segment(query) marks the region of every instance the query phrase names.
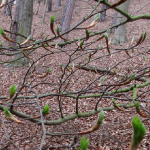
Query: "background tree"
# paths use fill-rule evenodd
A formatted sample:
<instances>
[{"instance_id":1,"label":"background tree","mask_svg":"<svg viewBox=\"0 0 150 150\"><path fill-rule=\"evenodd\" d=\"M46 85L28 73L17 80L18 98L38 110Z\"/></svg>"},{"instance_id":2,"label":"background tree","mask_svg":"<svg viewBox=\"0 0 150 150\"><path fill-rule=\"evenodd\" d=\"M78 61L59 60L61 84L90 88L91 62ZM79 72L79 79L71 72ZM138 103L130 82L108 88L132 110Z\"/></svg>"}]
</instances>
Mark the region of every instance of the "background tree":
<instances>
[{"instance_id":1,"label":"background tree","mask_svg":"<svg viewBox=\"0 0 150 150\"><path fill-rule=\"evenodd\" d=\"M61 23L62 24L61 28L61 32L63 33L70 29L70 25L71 21L74 8L75 4L75 0L66 0L66 3L64 9L62 18ZM66 39L68 39L68 34L65 34L64 37Z\"/></svg>"},{"instance_id":2,"label":"background tree","mask_svg":"<svg viewBox=\"0 0 150 150\"><path fill-rule=\"evenodd\" d=\"M118 29L115 29L114 38L112 42L114 44L118 44L122 45L124 43L128 40L126 33L126 24L123 25L116 28ZM119 8L123 11L127 13L128 13L129 6L130 0L128 0L124 3L122 4L117 8ZM122 14L118 13L116 21L116 24L119 24L125 21L126 19Z\"/></svg>"},{"instance_id":3,"label":"background tree","mask_svg":"<svg viewBox=\"0 0 150 150\"><path fill-rule=\"evenodd\" d=\"M25 36L26 37L28 37L31 33L32 22L33 14L33 0L17 0L16 8L15 13L14 20L12 26L12 32L15 32ZM19 59L19 58L25 56L21 53L16 55L15 54L14 62L11 63L11 66L18 67L20 67L29 63L29 59L25 58L27 57L23 58ZM11 37L13 38L11 39L15 40L15 37L18 43L22 43L25 39L22 37L18 36L16 37L15 35Z\"/></svg>"},{"instance_id":4,"label":"background tree","mask_svg":"<svg viewBox=\"0 0 150 150\"><path fill-rule=\"evenodd\" d=\"M61 0L56 0L55 5L54 7L57 8L61 6Z\"/></svg>"}]
</instances>

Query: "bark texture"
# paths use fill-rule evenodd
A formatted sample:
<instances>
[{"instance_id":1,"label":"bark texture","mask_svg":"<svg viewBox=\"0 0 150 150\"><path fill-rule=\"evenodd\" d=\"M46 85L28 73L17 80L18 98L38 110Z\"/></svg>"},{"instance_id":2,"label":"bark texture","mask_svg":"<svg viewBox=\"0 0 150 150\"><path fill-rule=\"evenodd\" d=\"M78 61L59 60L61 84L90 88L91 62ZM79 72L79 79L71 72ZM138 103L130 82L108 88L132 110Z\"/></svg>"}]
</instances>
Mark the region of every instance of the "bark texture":
<instances>
[{"instance_id":1,"label":"bark texture","mask_svg":"<svg viewBox=\"0 0 150 150\"><path fill-rule=\"evenodd\" d=\"M55 4L55 8L57 8L61 6L61 0L56 0Z\"/></svg>"},{"instance_id":2,"label":"bark texture","mask_svg":"<svg viewBox=\"0 0 150 150\"><path fill-rule=\"evenodd\" d=\"M101 13L100 16L99 22L104 22L106 18L106 13L107 12L102 10L105 10L107 7L107 6L103 4L102 7L101 11L102 11L104 12ZM109 1L107 0L106 0L107 2Z\"/></svg>"},{"instance_id":3,"label":"bark texture","mask_svg":"<svg viewBox=\"0 0 150 150\"><path fill-rule=\"evenodd\" d=\"M33 14L33 0L17 0L16 8L15 13L14 20L12 28L12 32L14 32L18 33L27 37L31 34L31 30ZM20 67L29 63L29 58L28 60L25 56L24 58L18 60L13 62L12 64L11 62L11 66L16 67ZM19 36L17 36L17 37L13 35L14 36L13 40L15 37L18 43L22 43L25 39L23 37ZM19 58L25 55L21 54L23 53L19 54L15 55L15 56L14 60Z\"/></svg>"},{"instance_id":4,"label":"bark texture","mask_svg":"<svg viewBox=\"0 0 150 150\"><path fill-rule=\"evenodd\" d=\"M70 29L70 25L71 21L74 8L75 4L75 0L66 0L65 8L64 8L61 24L62 24L61 31L63 33L69 30ZM68 39L68 34L65 34L64 37L66 39ZM62 43L62 40L61 41Z\"/></svg>"},{"instance_id":5,"label":"bark texture","mask_svg":"<svg viewBox=\"0 0 150 150\"><path fill-rule=\"evenodd\" d=\"M126 24L125 24L123 25L122 25L118 27L117 28L115 31L114 36L114 40L113 38L112 44L117 44L115 45L120 44L121 45L127 41L128 39L126 35ZM120 9L127 13L128 13L129 6L130 0L127 0L127 1L119 6ZM119 24L126 20L126 19L123 15L122 16L119 12L117 16L116 24Z\"/></svg>"}]
</instances>

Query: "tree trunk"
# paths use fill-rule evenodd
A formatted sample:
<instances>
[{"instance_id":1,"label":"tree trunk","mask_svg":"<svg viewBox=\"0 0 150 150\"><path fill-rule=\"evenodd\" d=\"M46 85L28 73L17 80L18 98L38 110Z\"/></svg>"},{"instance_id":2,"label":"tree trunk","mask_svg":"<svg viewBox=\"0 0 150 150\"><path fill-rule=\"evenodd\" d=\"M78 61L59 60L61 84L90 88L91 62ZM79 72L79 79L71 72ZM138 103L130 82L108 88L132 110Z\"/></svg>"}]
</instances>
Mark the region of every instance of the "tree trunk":
<instances>
[{"instance_id":1,"label":"tree trunk","mask_svg":"<svg viewBox=\"0 0 150 150\"><path fill-rule=\"evenodd\" d=\"M61 6L61 0L56 0L55 4L55 8L57 8Z\"/></svg>"},{"instance_id":2,"label":"tree trunk","mask_svg":"<svg viewBox=\"0 0 150 150\"><path fill-rule=\"evenodd\" d=\"M104 10L108 7L107 6L103 4L102 7L101 11L102 11L104 12L101 13L100 16L99 22L104 22L105 20L106 15L106 11L104 11L103 10ZM107 0L106 0L107 2L109 1Z\"/></svg>"},{"instance_id":3,"label":"tree trunk","mask_svg":"<svg viewBox=\"0 0 150 150\"><path fill-rule=\"evenodd\" d=\"M7 1L12 3L9 3L6 9L6 14L5 12L6 16L11 16L12 6L13 6L13 2L10 2L13 0L9 0Z\"/></svg>"},{"instance_id":4,"label":"tree trunk","mask_svg":"<svg viewBox=\"0 0 150 150\"><path fill-rule=\"evenodd\" d=\"M126 35L126 24L125 24L123 25L122 25L118 27L117 28L115 31L114 36L114 40L113 38L112 44L117 44L115 45L120 44L121 45L127 41L128 39ZM128 0L124 3L122 4L117 8L119 8L125 12L128 13L129 6L130 0ZM123 22L123 20L124 22L126 18L122 15L119 13L118 12L117 21L116 19L116 24L119 24Z\"/></svg>"},{"instance_id":5,"label":"tree trunk","mask_svg":"<svg viewBox=\"0 0 150 150\"><path fill-rule=\"evenodd\" d=\"M48 0L46 0L44 8L43 16L42 21L43 24L45 20L45 17L47 5Z\"/></svg>"},{"instance_id":6,"label":"tree trunk","mask_svg":"<svg viewBox=\"0 0 150 150\"><path fill-rule=\"evenodd\" d=\"M112 26L116 25L117 15L118 17L118 12L116 11L114 16L113 19L111 26ZM111 28L110 33L114 33L116 28L116 27L112 29Z\"/></svg>"},{"instance_id":7,"label":"tree trunk","mask_svg":"<svg viewBox=\"0 0 150 150\"><path fill-rule=\"evenodd\" d=\"M48 12L52 11L52 0L48 0Z\"/></svg>"},{"instance_id":8,"label":"tree trunk","mask_svg":"<svg viewBox=\"0 0 150 150\"><path fill-rule=\"evenodd\" d=\"M66 0L66 5L65 3L66 7L65 6L63 14L62 19L62 23L61 32L63 33L69 30L70 29L70 25L72 17L73 11L75 4L75 0ZM68 34L65 34L64 37L66 39L68 39ZM61 42L63 41L62 39Z\"/></svg>"},{"instance_id":9,"label":"tree trunk","mask_svg":"<svg viewBox=\"0 0 150 150\"><path fill-rule=\"evenodd\" d=\"M17 0L16 8L15 12L14 21L12 27L12 32L18 32L18 33L27 37L31 34L32 21L33 15L33 0ZM15 59L17 59L23 56L25 56L21 53L16 55L15 56L14 60L17 60L12 63L11 62L11 66L16 67L20 67L29 63L29 59L28 59L25 57L18 60ZM14 37L13 40L15 40L14 38L16 38L18 43L22 43L25 39L23 37L19 36L17 36L17 37L13 35Z\"/></svg>"}]
</instances>

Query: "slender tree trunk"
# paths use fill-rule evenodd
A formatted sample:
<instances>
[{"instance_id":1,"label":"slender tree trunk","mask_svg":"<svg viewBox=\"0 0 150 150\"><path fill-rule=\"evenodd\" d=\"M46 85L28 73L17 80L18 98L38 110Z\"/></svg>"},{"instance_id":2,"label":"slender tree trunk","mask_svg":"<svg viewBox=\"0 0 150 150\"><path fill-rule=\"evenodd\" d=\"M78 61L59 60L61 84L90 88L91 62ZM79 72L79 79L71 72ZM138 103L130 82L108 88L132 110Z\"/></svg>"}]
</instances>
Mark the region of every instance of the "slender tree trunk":
<instances>
[{"instance_id":1,"label":"slender tree trunk","mask_svg":"<svg viewBox=\"0 0 150 150\"><path fill-rule=\"evenodd\" d=\"M31 30L33 14L33 0L17 0L17 3L15 13L14 20L12 28L12 32L18 32L18 33L27 37L31 34ZM11 63L11 66L16 67L20 67L29 63L29 59L28 59L25 57L20 59L16 61L14 61L15 62ZM15 37L16 38L18 43L22 43L25 39L23 37L19 36ZM15 60L21 57L24 56L21 52L20 54L15 55L15 56L14 60Z\"/></svg>"},{"instance_id":2,"label":"slender tree trunk","mask_svg":"<svg viewBox=\"0 0 150 150\"><path fill-rule=\"evenodd\" d=\"M57 8L61 6L61 0L56 0L55 5L54 7Z\"/></svg>"},{"instance_id":3,"label":"slender tree trunk","mask_svg":"<svg viewBox=\"0 0 150 150\"><path fill-rule=\"evenodd\" d=\"M10 2L13 0L9 0L7 1L12 3L9 3L6 9L6 14L5 12L6 16L11 16L12 6L13 6L13 2Z\"/></svg>"},{"instance_id":4,"label":"slender tree trunk","mask_svg":"<svg viewBox=\"0 0 150 150\"><path fill-rule=\"evenodd\" d=\"M114 16L113 19L111 26L112 26L116 25L117 15L118 17L118 12L116 11ZM114 28L109 31L112 33L114 33L116 28Z\"/></svg>"},{"instance_id":5,"label":"slender tree trunk","mask_svg":"<svg viewBox=\"0 0 150 150\"><path fill-rule=\"evenodd\" d=\"M52 0L48 0L48 12L52 11Z\"/></svg>"},{"instance_id":6,"label":"slender tree trunk","mask_svg":"<svg viewBox=\"0 0 150 150\"><path fill-rule=\"evenodd\" d=\"M44 23L45 19L45 17L47 5L48 0L46 0L44 10L43 14L42 23Z\"/></svg>"},{"instance_id":7,"label":"slender tree trunk","mask_svg":"<svg viewBox=\"0 0 150 150\"><path fill-rule=\"evenodd\" d=\"M106 13L107 12L102 10L105 10L107 7L107 6L103 4L102 7L101 11L102 11L104 12L101 13L100 16L99 22L104 22L106 17ZM107 2L109 1L107 0L106 0Z\"/></svg>"},{"instance_id":8,"label":"slender tree trunk","mask_svg":"<svg viewBox=\"0 0 150 150\"><path fill-rule=\"evenodd\" d=\"M114 40L113 38L112 44L120 44L121 45L127 41L128 39L126 35L126 24L125 24L123 25L122 25L118 27L117 28L115 31L114 36ZM120 9L125 12L128 13L129 6L130 0L127 0L127 1L119 6ZM116 24L119 24L126 20L126 18L122 15L119 13L118 12L117 21L116 19Z\"/></svg>"},{"instance_id":9,"label":"slender tree trunk","mask_svg":"<svg viewBox=\"0 0 150 150\"><path fill-rule=\"evenodd\" d=\"M63 13L63 17L61 31L63 33L69 30L70 29L70 25L72 17L73 11L75 4L75 0L66 0L66 5L64 9L65 9ZM68 34L65 34L64 37L66 39L68 39ZM63 41L62 39L61 42Z\"/></svg>"}]
</instances>

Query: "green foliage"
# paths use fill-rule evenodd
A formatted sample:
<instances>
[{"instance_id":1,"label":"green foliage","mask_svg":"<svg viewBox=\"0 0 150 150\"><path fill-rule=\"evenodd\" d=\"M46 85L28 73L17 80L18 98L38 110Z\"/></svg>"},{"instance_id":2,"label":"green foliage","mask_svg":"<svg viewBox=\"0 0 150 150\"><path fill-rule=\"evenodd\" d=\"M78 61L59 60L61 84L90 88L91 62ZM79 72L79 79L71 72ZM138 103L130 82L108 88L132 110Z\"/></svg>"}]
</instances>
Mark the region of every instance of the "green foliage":
<instances>
[{"instance_id":1,"label":"green foliage","mask_svg":"<svg viewBox=\"0 0 150 150\"><path fill-rule=\"evenodd\" d=\"M135 78L136 74L137 73L133 74L130 78L133 80Z\"/></svg>"},{"instance_id":2,"label":"green foliage","mask_svg":"<svg viewBox=\"0 0 150 150\"><path fill-rule=\"evenodd\" d=\"M48 68L46 72L47 75L50 71L50 68Z\"/></svg>"},{"instance_id":3,"label":"green foliage","mask_svg":"<svg viewBox=\"0 0 150 150\"><path fill-rule=\"evenodd\" d=\"M104 117L104 113L103 109L100 113L98 122L97 123L98 125L102 125Z\"/></svg>"},{"instance_id":4,"label":"green foliage","mask_svg":"<svg viewBox=\"0 0 150 150\"><path fill-rule=\"evenodd\" d=\"M95 15L94 19L95 21L99 20L100 16L100 13L99 13Z\"/></svg>"},{"instance_id":5,"label":"green foliage","mask_svg":"<svg viewBox=\"0 0 150 150\"><path fill-rule=\"evenodd\" d=\"M56 15L53 15L50 20L52 25L53 23L54 25L55 16Z\"/></svg>"},{"instance_id":6,"label":"green foliage","mask_svg":"<svg viewBox=\"0 0 150 150\"><path fill-rule=\"evenodd\" d=\"M3 29L1 27L0 30L0 34L3 36L5 36L5 33Z\"/></svg>"},{"instance_id":7,"label":"green foliage","mask_svg":"<svg viewBox=\"0 0 150 150\"><path fill-rule=\"evenodd\" d=\"M57 29L57 34L60 35L60 30L58 26L57 28L56 31Z\"/></svg>"},{"instance_id":8,"label":"green foliage","mask_svg":"<svg viewBox=\"0 0 150 150\"><path fill-rule=\"evenodd\" d=\"M89 138L88 140L85 139L85 135L84 138L83 136L80 142L80 148L79 146L78 150L87 150L89 142Z\"/></svg>"},{"instance_id":9,"label":"green foliage","mask_svg":"<svg viewBox=\"0 0 150 150\"><path fill-rule=\"evenodd\" d=\"M86 40L88 40L90 35L90 33L88 29L86 29Z\"/></svg>"},{"instance_id":10,"label":"green foliage","mask_svg":"<svg viewBox=\"0 0 150 150\"><path fill-rule=\"evenodd\" d=\"M133 94L132 99L135 100L137 96L137 88L135 86L133 89Z\"/></svg>"},{"instance_id":11,"label":"green foliage","mask_svg":"<svg viewBox=\"0 0 150 150\"><path fill-rule=\"evenodd\" d=\"M137 110L138 108L139 110L139 102L138 102L135 104Z\"/></svg>"},{"instance_id":12,"label":"green foliage","mask_svg":"<svg viewBox=\"0 0 150 150\"><path fill-rule=\"evenodd\" d=\"M10 117L8 118L12 117L12 114L6 109L8 108L4 108L4 110L6 117Z\"/></svg>"},{"instance_id":13,"label":"green foliage","mask_svg":"<svg viewBox=\"0 0 150 150\"><path fill-rule=\"evenodd\" d=\"M49 112L49 107L50 106L46 105L43 110L42 113L44 115L48 114Z\"/></svg>"},{"instance_id":14,"label":"green foliage","mask_svg":"<svg viewBox=\"0 0 150 150\"><path fill-rule=\"evenodd\" d=\"M141 121L138 117L139 116L135 116L132 121L133 129L134 129L134 133L133 137L132 146L133 148L138 146L144 137L145 133L146 133L146 129Z\"/></svg>"},{"instance_id":15,"label":"green foliage","mask_svg":"<svg viewBox=\"0 0 150 150\"><path fill-rule=\"evenodd\" d=\"M10 97L11 99L14 95L17 89L16 90L16 85L15 85L11 87L10 90Z\"/></svg>"}]
</instances>

